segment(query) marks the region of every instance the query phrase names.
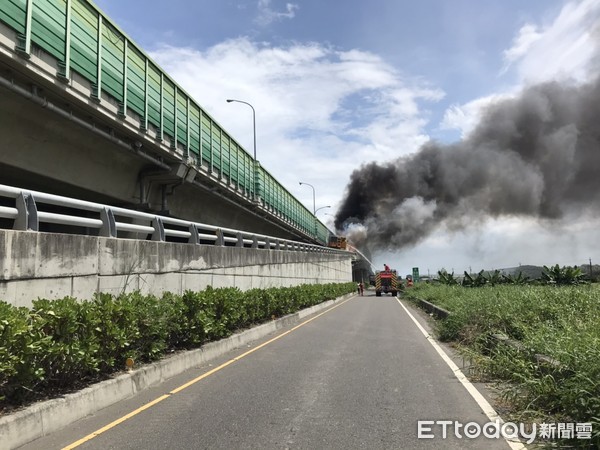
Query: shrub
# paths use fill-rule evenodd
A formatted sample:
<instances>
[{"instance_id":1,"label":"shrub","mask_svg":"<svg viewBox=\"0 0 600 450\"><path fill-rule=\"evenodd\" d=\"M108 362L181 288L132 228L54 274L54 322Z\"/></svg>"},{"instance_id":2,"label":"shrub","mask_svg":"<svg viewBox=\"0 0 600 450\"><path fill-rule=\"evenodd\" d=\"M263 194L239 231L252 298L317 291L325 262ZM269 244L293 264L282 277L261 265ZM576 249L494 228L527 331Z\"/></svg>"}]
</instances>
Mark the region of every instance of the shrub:
<instances>
[{"instance_id":1,"label":"shrub","mask_svg":"<svg viewBox=\"0 0 600 450\"><path fill-rule=\"evenodd\" d=\"M4 402L17 403L22 402L33 395L29 395L36 391L45 378L44 370L37 360L44 351L47 345L49 338L41 334L39 330L32 329L30 312L25 308L17 308L4 302L0 302L0 357L0 400Z\"/></svg>"},{"instance_id":2,"label":"shrub","mask_svg":"<svg viewBox=\"0 0 600 450\"><path fill-rule=\"evenodd\" d=\"M116 298L109 294L97 294L92 301L92 327L95 336L102 344L99 350L100 370L104 373L109 373L121 367L127 357L138 357L131 342L140 337L136 317L135 306L128 295L121 295Z\"/></svg>"},{"instance_id":3,"label":"shrub","mask_svg":"<svg viewBox=\"0 0 600 450\"><path fill-rule=\"evenodd\" d=\"M31 330L34 335L45 336L41 339L45 344L42 352L38 352L36 364L44 371L44 385L51 387L62 387L69 386L80 380L96 376L100 369L100 363L99 352L101 344L92 326L93 322L93 314L88 302L78 302L75 298L68 297L52 301L41 299L34 301L30 316L31 320Z\"/></svg>"},{"instance_id":4,"label":"shrub","mask_svg":"<svg viewBox=\"0 0 600 450\"><path fill-rule=\"evenodd\" d=\"M138 291L130 294L121 295L117 301L125 301L131 304L132 318L135 322L131 328L134 334L128 338L130 345L129 355L135 359L145 362L153 361L161 357L171 345L170 336L173 332L178 321L178 308L180 304L175 298L158 298L153 295L141 295Z\"/></svg>"},{"instance_id":5,"label":"shrub","mask_svg":"<svg viewBox=\"0 0 600 450\"><path fill-rule=\"evenodd\" d=\"M98 294L90 301L81 301L68 297L56 300L37 299L31 309L15 307L0 301L0 408L19 404L69 389L122 369L126 358L131 357L140 362L154 361L171 350L195 348L210 340L220 339L239 329L354 291L354 283L308 285L286 288L255 289L243 292L236 288L211 288L198 292L187 291L181 296L166 292L161 298L136 292L117 296Z\"/></svg>"}]
</instances>

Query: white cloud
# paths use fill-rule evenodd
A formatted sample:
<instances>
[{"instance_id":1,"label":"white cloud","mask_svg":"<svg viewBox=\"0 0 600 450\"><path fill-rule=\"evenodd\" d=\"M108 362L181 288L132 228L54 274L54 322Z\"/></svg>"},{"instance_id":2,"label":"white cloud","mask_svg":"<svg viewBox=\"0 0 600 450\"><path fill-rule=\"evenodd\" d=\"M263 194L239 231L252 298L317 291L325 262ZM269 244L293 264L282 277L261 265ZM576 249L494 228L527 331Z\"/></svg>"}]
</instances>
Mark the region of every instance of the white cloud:
<instances>
[{"instance_id":1,"label":"white cloud","mask_svg":"<svg viewBox=\"0 0 600 450\"><path fill-rule=\"evenodd\" d=\"M327 205L336 206L341 199L350 173L362 163L374 160L382 161L413 152L428 138L424 130L426 122L420 107L421 102L436 102L444 95L440 90L406 78L375 54L358 50L340 51L323 45L312 43L278 47L254 43L244 37L223 42L204 51L163 46L151 53L152 57L210 114L247 150L252 150L252 111L244 105L224 102L228 97L250 102L256 110L257 140L257 154L261 164L293 194L312 210L312 191L297 184L302 181L314 184L317 194L317 207Z\"/></svg>"},{"instance_id":2,"label":"white cloud","mask_svg":"<svg viewBox=\"0 0 600 450\"><path fill-rule=\"evenodd\" d=\"M291 19L295 17L295 13L299 8L298 4L290 3L286 3L285 12L279 12L275 11L270 7L271 3L271 0L258 0L258 15L254 22L262 26L266 26L275 21L278 21L284 19Z\"/></svg>"},{"instance_id":3,"label":"white cloud","mask_svg":"<svg viewBox=\"0 0 600 450\"><path fill-rule=\"evenodd\" d=\"M513 93L506 93L504 94L494 94L484 97L478 98L465 104L461 105L456 104L449 107L445 112L440 128L447 130L460 130L462 138L465 138L475 127L478 123L482 115L487 108L497 102L513 97Z\"/></svg>"},{"instance_id":4,"label":"white cloud","mask_svg":"<svg viewBox=\"0 0 600 450\"><path fill-rule=\"evenodd\" d=\"M585 0L581 1L571 1L564 6L558 16L548 25L541 25L528 23L521 28L511 47L504 52L505 62L505 71L513 65L521 82L528 83L557 79L571 78L580 81L584 81L595 75L590 72L590 65L598 51L598 28L600 24L600 3L596 0Z\"/></svg>"},{"instance_id":5,"label":"white cloud","mask_svg":"<svg viewBox=\"0 0 600 450\"><path fill-rule=\"evenodd\" d=\"M472 100L462 105L456 104L450 106L445 112L439 128L449 130L460 130L463 137L473 130L485 109L493 103L517 95L522 88L530 84L553 80L563 80L570 79L582 82L598 75L596 69L600 31L600 3L596 0L583 0L566 3L556 18L548 24L540 24L528 23L522 26L513 40L512 46L503 52L504 65L501 74L514 73L517 79L517 83L499 92Z\"/></svg>"},{"instance_id":6,"label":"white cloud","mask_svg":"<svg viewBox=\"0 0 600 450\"><path fill-rule=\"evenodd\" d=\"M512 63L524 57L530 50L533 45L543 37L543 34L538 31L536 26L532 24L525 24L520 30L516 38L514 39L512 47L504 51L504 55L505 65L502 71L502 73L506 72Z\"/></svg>"}]
</instances>

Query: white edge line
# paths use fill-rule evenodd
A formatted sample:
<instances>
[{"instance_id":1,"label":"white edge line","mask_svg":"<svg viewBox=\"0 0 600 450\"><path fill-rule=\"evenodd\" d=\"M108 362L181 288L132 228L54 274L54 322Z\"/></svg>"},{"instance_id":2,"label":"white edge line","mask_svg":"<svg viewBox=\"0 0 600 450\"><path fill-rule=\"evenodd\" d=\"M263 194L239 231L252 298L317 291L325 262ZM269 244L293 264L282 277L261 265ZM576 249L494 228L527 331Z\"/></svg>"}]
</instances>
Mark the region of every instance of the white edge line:
<instances>
[{"instance_id":1,"label":"white edge line","mask_svg":"<svg viewBox=\"0 0 600 450\"><path fill-rule=\"evenodd\" d=\"M396 297L398 302L433 347L450 368L455 376L469 393L489 419L493 422L497 420L500 424L505 423L491 405L468 379L437 342L421 325L417 320L401 301ZM526 450L526 447L519 441L508 439L504 437L508 445L514 450Z\"/></svg>"}]
</instances>

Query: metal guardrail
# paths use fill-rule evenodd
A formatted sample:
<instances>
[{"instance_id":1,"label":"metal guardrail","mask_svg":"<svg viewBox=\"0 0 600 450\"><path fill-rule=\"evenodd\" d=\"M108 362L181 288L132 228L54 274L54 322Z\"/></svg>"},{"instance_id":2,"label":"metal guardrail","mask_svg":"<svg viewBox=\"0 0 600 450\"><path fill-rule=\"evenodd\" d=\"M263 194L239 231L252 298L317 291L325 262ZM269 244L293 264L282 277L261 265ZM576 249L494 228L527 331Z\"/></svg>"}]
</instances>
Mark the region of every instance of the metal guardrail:
<instances>
[{"instance_id":1,"label":"metal guardrail","mask_svg":"<svg viewBox=\"0 0 600 450\"><path fill-rule=\"evenodd\" d=\"M128 238L146 239L150 236L151 240L166 242L168 237L179 238L190 244L200 244L257 248L263 249L328 253L338 253L342 251L321 246L243 231L163 216L45 193L0 184L0 199L14 199L14 206L0 206L0 218L10 219L14 220L12 229L27 231L39 231L40 223L57 224L98 230L98 235L113 238L123 237L123 233L129 233ZM72 211L80 211L81 215L44 211L43 204L67 208ZM95 217L87 217L83 214L88 214Z\"/></svg>"}]
</instances>

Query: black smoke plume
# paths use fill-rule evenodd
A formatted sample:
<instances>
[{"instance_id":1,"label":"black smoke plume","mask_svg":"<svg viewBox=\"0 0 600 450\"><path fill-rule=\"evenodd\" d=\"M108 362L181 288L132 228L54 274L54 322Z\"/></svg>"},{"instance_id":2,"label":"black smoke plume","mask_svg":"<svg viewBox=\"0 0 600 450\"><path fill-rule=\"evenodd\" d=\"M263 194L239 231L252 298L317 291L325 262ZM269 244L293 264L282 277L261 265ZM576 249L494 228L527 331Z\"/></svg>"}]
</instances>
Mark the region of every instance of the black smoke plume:
<instances>
[{"instance_id":1,"label":"black smoke plume","mask_svg":"<svg viewBox=\"0 0 600 450\"><path fill-rule=\"evenodd\" d=\"M416 153L388 163L373 162L362 166L353 172L335 222L336 228L344 233L359 223L364 234L351 236L357 245L366 245L373 249L397 249L417 243L441 224L455 230L489 217L508 216L524 216L542 219L562 219L567 213L600 212L600 78L591 83L580 85L551 82L532 86L524 90L518 98L504 100L489 107L476 128L462 141L448 146L429 141Z\"/></svg>"}]
</instances>

